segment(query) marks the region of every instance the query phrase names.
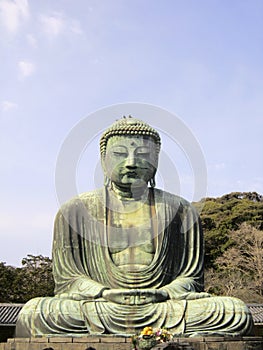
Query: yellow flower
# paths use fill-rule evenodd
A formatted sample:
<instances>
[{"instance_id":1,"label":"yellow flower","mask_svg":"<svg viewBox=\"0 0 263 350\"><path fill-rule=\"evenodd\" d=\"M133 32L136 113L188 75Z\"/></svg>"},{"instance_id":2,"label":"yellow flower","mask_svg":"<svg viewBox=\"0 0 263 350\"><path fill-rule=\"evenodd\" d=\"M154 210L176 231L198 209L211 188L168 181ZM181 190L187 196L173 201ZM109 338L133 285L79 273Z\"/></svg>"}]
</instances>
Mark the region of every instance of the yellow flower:
<instances>
[{"instance_id":1,"label":"yellow flower","mask_svg":"<svg viewBox=\"0 0 263 350\"><path fill-rule=\"evenodd\" d=\"M141 332L142 335L152 335L153 334L153 330L152 327L147 326L147 327L144 328Z\"/></svg>"}]
</instances>

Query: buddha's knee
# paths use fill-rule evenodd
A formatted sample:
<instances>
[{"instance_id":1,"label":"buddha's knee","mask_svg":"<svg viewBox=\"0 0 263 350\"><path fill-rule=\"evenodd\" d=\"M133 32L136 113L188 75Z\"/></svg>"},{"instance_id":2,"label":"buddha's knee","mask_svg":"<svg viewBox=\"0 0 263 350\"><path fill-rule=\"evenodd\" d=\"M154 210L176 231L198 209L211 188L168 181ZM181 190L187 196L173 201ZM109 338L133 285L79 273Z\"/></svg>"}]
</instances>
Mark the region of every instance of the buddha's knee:
<instances>
[{"instance_id":1,"label":"buddha's knee","mask_svg":"<svg viewBox=\"0 0 263 350\"><path fill-rule=\"evenodd\" d=\"M250 316L251 314L246 304L241 300L235 297L221 296L218 297L213 297L212 300L213 302L213 299L218 303L221 305L223 304L228 311L234 311L235 313L239 312L243 312L248 314Z\"/></svg>"},{"instance_id":2,"label":"buddha's knee","mask_svg":"<svg viewBox=\"0 0 263 350\"><path fill-rule=\"evenodd\" d=\"M216 296L202 299L190 300L187 303L187 310L186 314L188 314L190 318L194 315L204 315L204 314L208 315L223 314L228 315L237 314L241 314L241 313L250 317L251 315L245 303L241 300L233 297Z\"/></svg>"},{"instance_id":3,"label":"buddha's knee","mask_svg":"<svg viewBox=\"0 0 263 350\"><path fill-rule=\"evenodd\" d=\"M19 314L18 319L18 323L22 318L27 317L32 317L32 314L36 312L38 308L39 303L45 298L37 297L39 298L34 298L28 301L23 307Z\"/></svg>"},{"instance_id":4,"label":"buddha's knee","mask_svg":"<svg viewBox=\"0 0 263 350\"><path fill-rule=\"evenodd\" d=\"M43 298L38 297L40 298L35 298L28 301L23 307L20 312L18 316L18 319L16 325L16 329L15 333L16 337L30 337L31 335L32 323L35 316L36 311L40 302Z\"/></svg>"}]
</instances>

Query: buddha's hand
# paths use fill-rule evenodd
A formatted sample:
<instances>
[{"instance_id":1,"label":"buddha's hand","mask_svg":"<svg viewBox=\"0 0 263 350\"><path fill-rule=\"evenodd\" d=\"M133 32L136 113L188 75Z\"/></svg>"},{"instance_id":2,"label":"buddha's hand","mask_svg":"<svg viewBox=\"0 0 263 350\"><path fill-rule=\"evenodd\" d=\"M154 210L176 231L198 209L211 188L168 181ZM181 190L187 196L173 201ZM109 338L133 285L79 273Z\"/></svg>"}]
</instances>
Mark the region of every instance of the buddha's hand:
<instances>
[{"instance_id":1,"label":"buddha's hand","mask_svg":"<svg viewBox=\"0 0 263 350\"><path fill-rule=\"evenodd\" d=\"M112 289L108 290L103 290L102 297L107 300L118 304L129 305L140 305L153 303L160 302L164 301L168 299L168 294L165 290L149 289L133 289L129 290L123 289Z\"/></svg>"}]
</instances>

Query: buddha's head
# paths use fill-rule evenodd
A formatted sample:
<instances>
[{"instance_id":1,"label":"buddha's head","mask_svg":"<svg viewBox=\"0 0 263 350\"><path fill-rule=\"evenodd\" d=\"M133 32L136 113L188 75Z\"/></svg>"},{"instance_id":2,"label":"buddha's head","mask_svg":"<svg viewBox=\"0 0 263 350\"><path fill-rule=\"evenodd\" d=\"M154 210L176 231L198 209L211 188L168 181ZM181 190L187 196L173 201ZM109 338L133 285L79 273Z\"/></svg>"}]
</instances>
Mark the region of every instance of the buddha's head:
<instances>
[{"instance_id":1,"label":"buddha's head","mask_svg":"<svg viewBox=\"0 0 263 350\"><path fill-rule=\"evenodd\" d=\"M145 186L150 182L151 186L154 186L154 178L157 168L161 142L158 132L145 122L131 117L123 117L108 128L101 137L100 144L101 159L106 179L118 186L119 188L128 189L132 186Z\"/></svg>"}]
</instances>

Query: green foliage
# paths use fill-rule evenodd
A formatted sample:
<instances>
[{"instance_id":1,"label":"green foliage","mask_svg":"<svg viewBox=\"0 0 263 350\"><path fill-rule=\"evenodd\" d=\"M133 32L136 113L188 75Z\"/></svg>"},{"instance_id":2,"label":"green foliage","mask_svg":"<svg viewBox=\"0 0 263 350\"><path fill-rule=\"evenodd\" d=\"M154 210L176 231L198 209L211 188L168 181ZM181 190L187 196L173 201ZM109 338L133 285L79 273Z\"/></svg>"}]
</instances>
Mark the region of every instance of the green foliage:
<instances>
[{"instance_id":1,"label":"green foliage","mask_svg":"<svg viewBox=\"0 0 263 350\"><path fill-rule=\"evenodd\" d=\"M216 259L221 256L224 252L232 243L230 236L230 232L233 230L238 230L241 224L245 222L250 225L259 229L259 230L263 230L263 197L255 192L234 192L218 198L207 198L194 204L199 211L204 232L206 252L205 255L205 264L207 268L215 267L214 264Z\"/></svg>"},{"instance_id":2,"label":"green foliage","mask_svg":"<svg viewBox=\"0 0 263 350\"><path fill-rule=\"evenodd\" d=\"M16 269L10 266L6 266L5 262L0 262L0 302L8 302L12 300L13 292L12 287L13 281L15 277L15 271Z\"/></svg>"},{"instance_id":3,"label":"green foliage","mask_svg":"<svg viewBox=\"0 0 263 350\"><path fill-rule=\"evenodd\" d=\"M206 198L199 202L194 204L199 211L204 232L205 242L205 279L206 291L218 295L226 295L238 297L248 303L263 303L263 197L255 192L234 192L218 198Z\"/></svg>"},{"instance_id":4,"label":"green foliage","mask_svg":"<svg viewBox=\"0 0 263 350\"><path fill-rule=\"evenodd\" d=\"M0 264L0 302L24 303L32 298L40 296L53 296L54 284L52 273L52 267L51 260L47 257L40 255L38 256L28 255L22 261L23 268L17 268L9 266L2 262Z\"/></svg>"}]
</instances>

